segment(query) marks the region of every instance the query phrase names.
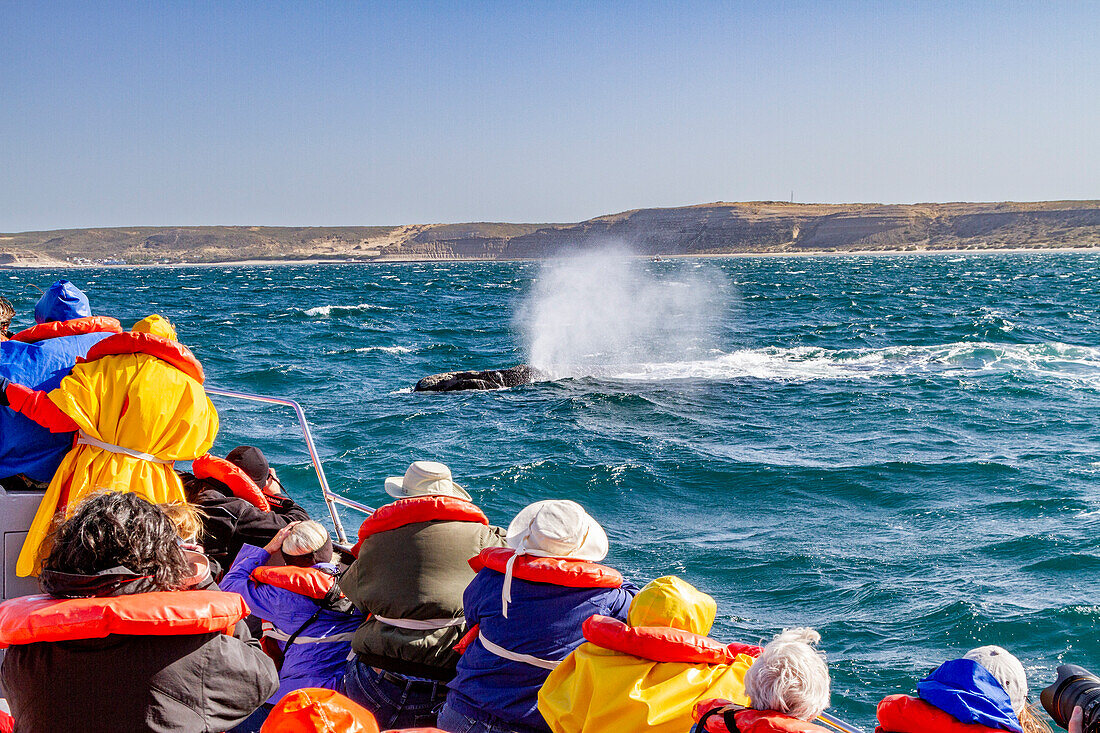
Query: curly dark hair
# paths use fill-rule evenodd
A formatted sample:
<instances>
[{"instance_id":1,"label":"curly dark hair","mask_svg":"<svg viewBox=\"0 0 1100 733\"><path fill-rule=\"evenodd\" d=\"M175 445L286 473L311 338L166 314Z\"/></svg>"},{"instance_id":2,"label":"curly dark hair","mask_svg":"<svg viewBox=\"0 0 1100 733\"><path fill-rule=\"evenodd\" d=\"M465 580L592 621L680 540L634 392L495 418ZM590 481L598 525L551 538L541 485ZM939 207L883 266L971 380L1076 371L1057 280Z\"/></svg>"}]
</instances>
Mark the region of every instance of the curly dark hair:
<instances>
[{"instance_id":1,"label":"curly dark hair","mask_svg":"<svg viewBox=\"0 0 1100 733\"><path fill-rule=\"evenodd\" d=\"M175 526L169 517L160 507L133 493L108 491L90 495L76 506L71 515L57 526L47 544L50 548L43 562L43 569L64 573L87 575L122 566L136 574L149 576L154 590L177 590L185 587L191 569L179 546L179 537Z\"/></svg>"},{"instance_id":2,"label":"curly dark hair","mask_svg":"<svg viewBox=\"0 0 1100 733\"><path fill-rule=\"evenodd\" d=\"M10 337L11 333L9 329L11 322L15 315L15 311L10 301L0 295L0 336Z\"/></svg>"}]
</instances>

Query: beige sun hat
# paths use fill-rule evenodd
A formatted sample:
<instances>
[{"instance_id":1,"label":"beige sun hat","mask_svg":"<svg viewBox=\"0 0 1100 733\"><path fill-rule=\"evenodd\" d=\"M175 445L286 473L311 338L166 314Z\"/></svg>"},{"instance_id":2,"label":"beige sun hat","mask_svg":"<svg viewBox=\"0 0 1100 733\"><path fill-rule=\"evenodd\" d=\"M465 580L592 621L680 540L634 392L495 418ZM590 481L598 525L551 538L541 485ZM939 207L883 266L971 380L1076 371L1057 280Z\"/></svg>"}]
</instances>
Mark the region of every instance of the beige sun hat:
<instances>
[{"instance_id":1,"label":"beige sun hat","mask_svg":"<svg viewBox=\"0 0 1100 733\"><path fill-rule=\"evenodd\" d=\"M441 463L429 461L416 461L411 464L403 477L390 477L385 480L385 491L391 496L398 499L422 496L446 496L455 497L469 501L471 495L454 482L449 468Z\"/></svg>"},{"instance_id":2,"label":"beige sun hat","mask_svg":"<svg viewBox=\"0 0 1100 733\"><path fill-rule=\"evenodd\" d=\"M567 500L544 500L529 505L519 512L509 525L506 537L506 544L515 551L506 564L504 581L501 595L503 616L508 619L508 607L512 600L511 590L514 564L521 555L567 558L592 562L597 562L605 558L609 549L608 537L602 527L578 503Z\"/></svg>"},{"instance_id":3,"label":"beige sun hat","mask_svg":"<svg viewBox=\"0 0 1100 733\"><path fill-rule=\"evenodd\" d=\"M507 545L521 554L569 558L597 562L606 558L609 548L608 538L602 527L578 503L568 500L545 500L531 504L519 512L509 525L506 539Z\"/></svg>"}]
</instances>

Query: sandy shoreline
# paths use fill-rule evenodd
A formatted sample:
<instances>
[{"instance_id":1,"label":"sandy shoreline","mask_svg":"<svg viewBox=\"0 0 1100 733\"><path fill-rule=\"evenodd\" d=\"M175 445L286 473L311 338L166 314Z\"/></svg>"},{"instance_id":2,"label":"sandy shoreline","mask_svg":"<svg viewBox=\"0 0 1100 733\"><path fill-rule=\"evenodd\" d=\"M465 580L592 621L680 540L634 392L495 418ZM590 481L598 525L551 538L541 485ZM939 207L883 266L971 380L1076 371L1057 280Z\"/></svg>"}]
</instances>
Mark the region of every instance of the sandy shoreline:
<instances>
[{"instance_id":1,"label":"sandy shoreline","mask_svg":"<svg viewBox=\"0 0 1100 733\"><path fill-rule=\"evenodd\" d=\"M312 259L254 259L211 262L146 263L140 264L77 264L65 262L34 262L1 264L0 270L100 269L150 269L289 266L318 265L443 263L489 263L541 261L531 258L497 259L467 258L382 258L370 260L329 258ZM747 252L659 255L661 261L685 259L769 258L798 258L817 257L965 255L1085 253L1100 253L1100 247L1058 247L1026 248L1013 248L888 250L814 251ZM653 259L654 255L639 255L640 259Z\"/></svg>"}]
</instances>

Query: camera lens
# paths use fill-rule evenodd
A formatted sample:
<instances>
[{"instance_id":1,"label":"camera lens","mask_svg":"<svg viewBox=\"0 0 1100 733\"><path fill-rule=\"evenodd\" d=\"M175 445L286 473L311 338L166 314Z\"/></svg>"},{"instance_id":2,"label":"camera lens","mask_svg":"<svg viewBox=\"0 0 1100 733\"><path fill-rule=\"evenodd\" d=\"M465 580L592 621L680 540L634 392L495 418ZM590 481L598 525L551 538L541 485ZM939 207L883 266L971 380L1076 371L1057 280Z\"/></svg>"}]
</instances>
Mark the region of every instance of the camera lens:
<instances>
[{"instance_id":1,"label":"camera lens","mask_svg":"<svg viewBox=\"0 0 1100 733\"><path fill-rule=\"evenodd\" d=\"M1063 665L1058 668L1057 680L1041 693L1040 699L1043 706L1057 724L1065 729L1076 705L1082 707L1084 714L1083 727L1084 733L1100 733L1100 678L1077 665Z\"/></svg>"}]
</instances>

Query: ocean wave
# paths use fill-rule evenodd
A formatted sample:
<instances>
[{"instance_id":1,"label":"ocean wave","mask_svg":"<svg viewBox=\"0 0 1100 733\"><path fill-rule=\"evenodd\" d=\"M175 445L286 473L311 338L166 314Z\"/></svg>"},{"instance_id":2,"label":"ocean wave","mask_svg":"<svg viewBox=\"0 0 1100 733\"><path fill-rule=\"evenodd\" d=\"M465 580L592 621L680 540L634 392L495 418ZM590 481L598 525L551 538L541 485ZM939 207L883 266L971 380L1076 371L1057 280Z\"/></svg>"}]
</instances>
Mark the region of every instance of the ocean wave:
<instances>
[{"instance_id":1,"label":"ocean wave","mask_svg":"<svg viewBox=\"0 0 1100 733\"><path fill-rule=\"evenodd\" d=\"M334 315L338 316L371 311L382 311L393 310L389 307L375 304L362 303L354 305L327 305L314 307L307 309L294 309L295 312L299 312L306 316L327 318Z\"/></svg>"},{"instance_id":2,"label":"ocean wave","mask_svg":"<svg viewBox=\"0 0 1100 733\"><path fill-rule=\"evenodd\" d=\"M706 359L642 364L610 371L605 376L629 381L714 380L749 378L778 381L843 380L912 375L979 376L991 374L1018 374L1047 379L1069 380L1083 386L1100 388L1100 349L1054 342L1035 344L1003 344L983 342L960 342L927 346L897 346L873 349L834 350L815 347L774 347L740 350Z\"/></svg>"},{"instance_id":3,"label":"ocean wave","mask_svg":"<svg viewBox=\"0 0 1100 733\"><path fill-rule=\"evenodd\" d=\"M360 347L353 350L356 353L363 353L380 352L390 354L408 354L414 351L411 347L399 346L369 346L367 347Z\"/></svg>"}]
</instances>

